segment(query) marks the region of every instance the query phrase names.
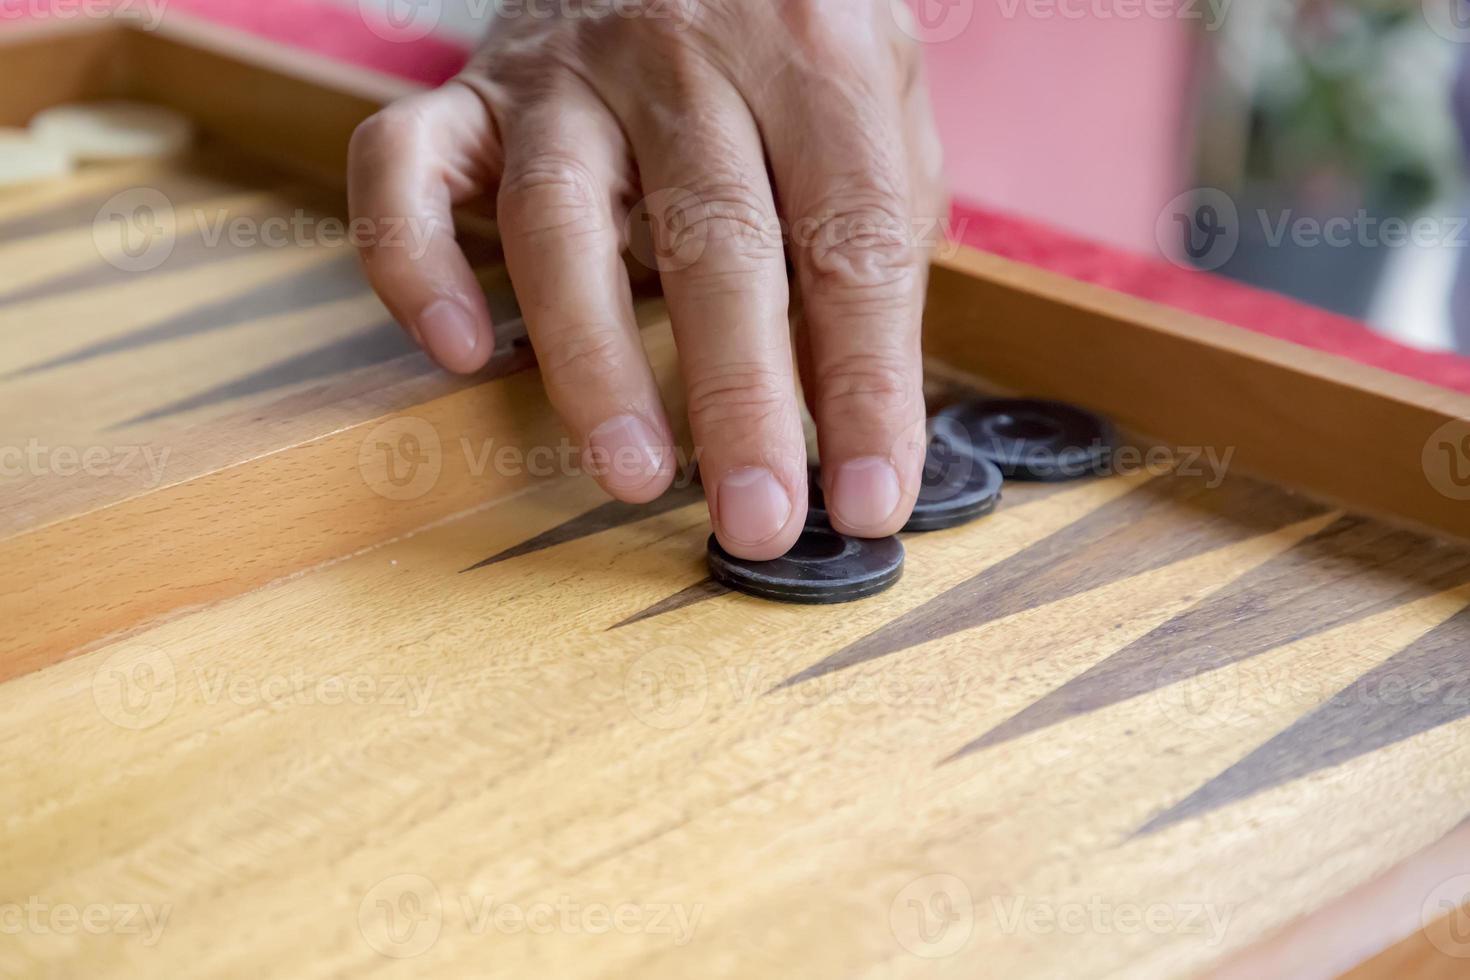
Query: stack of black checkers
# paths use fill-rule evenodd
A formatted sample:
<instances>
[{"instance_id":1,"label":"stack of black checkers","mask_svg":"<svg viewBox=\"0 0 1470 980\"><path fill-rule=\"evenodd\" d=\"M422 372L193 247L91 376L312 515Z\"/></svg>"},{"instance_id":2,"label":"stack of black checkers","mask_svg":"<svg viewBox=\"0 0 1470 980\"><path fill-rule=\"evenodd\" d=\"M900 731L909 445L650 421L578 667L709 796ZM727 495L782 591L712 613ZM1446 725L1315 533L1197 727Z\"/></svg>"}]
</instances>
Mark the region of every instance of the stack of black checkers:
<instances>
[{"instance_id":1,"label":"stack of black checkers","mask_svg":"<svg viewBox=\"0 0 1470 980\"><path fill-rule=\"evenodd\" d=\"M1027 399L984 399L952 406L931 420L922 486L905 532L924 532L953 528L993 512L999 501L1004 480L1062 481L1107 473L1115 435L1107 421L1085 410L1059 402ZM844 536L831 529L816 466L809 475L810 500L806 528L794 547L783 557L768 561L747 561L729 555L711 535L708 544L710 570L715 580L735 590L763 598L792 603L823 604L847 602L877 594L892 586L902 575L905 553L898 538L864 539Z\"/></svg>"}]
</instances>

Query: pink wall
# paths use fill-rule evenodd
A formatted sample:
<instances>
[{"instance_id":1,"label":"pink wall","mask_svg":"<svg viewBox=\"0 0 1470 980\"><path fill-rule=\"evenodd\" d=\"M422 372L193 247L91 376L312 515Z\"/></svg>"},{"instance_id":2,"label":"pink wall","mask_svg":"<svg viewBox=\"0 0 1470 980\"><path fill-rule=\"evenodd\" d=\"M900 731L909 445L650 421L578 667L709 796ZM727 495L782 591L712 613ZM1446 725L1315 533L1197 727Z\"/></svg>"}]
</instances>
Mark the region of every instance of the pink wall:
<instances>
[{"instance_id":1,"label":"pink wall","mask_svg":"<svg viewBox=\"0 0 1470 980\"><path fill-rule=\"evenodd\" d=\"M1189 80L1191 37L1200 23L1176 19L1069 18L1028 16L1026 0L975 0L972 21L956 38L927 44L927 61L953 194L956 199L1031 217L1090 238L1154 254L1154 223L1161 207L1182 189L1186 179L1181 152ZM1029 10L1062 9L1035 3ZM961 10L969 0L947 0Z\"/></svg>"},{"instance_id":2,"label":"pink wall","mask_svg":"<svg viewBox=\"0 0 1470 980\"><path fill-rule=\"evenodd\" d=\"M957 200L1035 219L1098 241L1156 255L1153 227L1161 207L1183 188L1182 137L1189 80L1191 34L1201 29L1199 20L1128 16L1128 12L1158 5L1127 0L907 0L925 15L911 27L923 40L952 191ZM329 56L435 84L451 75L464 59L467 41L456 36L427 37L413 44L394 43L368 30L354 0L167 0L168 12L197 14L293 45L312 47ZM0 2L0 23L46 7L46 0L31 0L16 12ZM57 8L72 15L79 5L72 1Z\"/></svg>"}]
</instances>

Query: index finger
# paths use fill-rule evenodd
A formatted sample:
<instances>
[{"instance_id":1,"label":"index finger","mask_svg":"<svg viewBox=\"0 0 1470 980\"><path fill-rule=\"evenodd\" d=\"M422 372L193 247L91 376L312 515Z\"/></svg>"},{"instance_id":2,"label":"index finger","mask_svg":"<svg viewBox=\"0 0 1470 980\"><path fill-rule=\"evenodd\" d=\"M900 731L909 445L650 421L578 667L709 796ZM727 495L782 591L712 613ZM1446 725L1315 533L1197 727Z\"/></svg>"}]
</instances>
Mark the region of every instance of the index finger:
<instances>
[{"instance_id":1,"label":"index finger","mask_svg":"<svg viewBox=\"0 0 1470 980\"><path fill-rule=\"evenodd\" d=\"M465 85L453 84L390 105L359 126L351 140L348 171L349 209L355 229L360 221L370 223L375 232L358 246L372 287L398 321L437 363L453 372L470 373L484 366L494 352L491 320L484 294L455 236L452 206L481 192L493 169L494 125L481 98Z\"/></svg>"}]
</instances>

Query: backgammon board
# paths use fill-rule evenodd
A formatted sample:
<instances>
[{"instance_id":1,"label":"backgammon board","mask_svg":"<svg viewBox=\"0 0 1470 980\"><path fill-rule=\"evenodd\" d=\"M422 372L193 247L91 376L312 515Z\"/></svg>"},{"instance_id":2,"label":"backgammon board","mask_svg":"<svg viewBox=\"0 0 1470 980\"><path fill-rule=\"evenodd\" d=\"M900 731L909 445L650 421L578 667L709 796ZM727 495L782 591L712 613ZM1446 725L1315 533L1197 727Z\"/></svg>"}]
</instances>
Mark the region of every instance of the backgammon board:
<instances>
[{"instance_id":1,"label":"backgammon board","mask_svg":"<svg viewBox=\"0 0 1470 980\"><path fill-rule=\"evenodd\" d=\"M0 976L982 976L1401 975L1470 963L1461 925L1470 861L1470 500L1455 453L1470 433L1470 399L954 247L935 266L926 329L933 407L980 390L1059 396L1109 414L1127 431L1136 464L1078 484L1008 484L997 513L959 529L906 536L906 575L882 596L834 607L781 606L729 592L711 581L703 559L708 522L697 481L642 507L611 502L573 467L524 347L508 343L483 377L444 378L402 340L343 248L209 243L206 216L341 216L339 169L347 133L392 87L176 22L156 34L111 27L16 34L0 56L0 124L21 123L40 103L127 93L189 110L207 136L195 156L169 163L100 170L0 200L0 446L9 452L0 522ZM166 198L172 251L153 268L107 236L118 194ZM490 226L467 215L461 234L504 321L515 315ZM678 416L677 356L661 305L641 306L645 345Z\"/></svg>"}]
</instances>

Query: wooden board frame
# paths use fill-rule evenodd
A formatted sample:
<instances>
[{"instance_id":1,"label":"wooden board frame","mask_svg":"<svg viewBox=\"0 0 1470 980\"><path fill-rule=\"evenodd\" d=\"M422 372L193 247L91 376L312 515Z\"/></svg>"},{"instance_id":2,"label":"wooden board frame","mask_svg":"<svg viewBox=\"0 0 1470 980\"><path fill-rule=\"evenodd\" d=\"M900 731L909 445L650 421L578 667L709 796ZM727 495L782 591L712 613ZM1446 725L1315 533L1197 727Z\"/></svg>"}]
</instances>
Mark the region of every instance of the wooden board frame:
<instances>
[{"instance_id":1,"label":"wooden board frame","mask_svg":"<svg viewBox=\"0 0 1470 980\"><path fill-rule=\"evenodd\" d=\"M24 526L9 522L0 533L0 621L7 622L0 681L82 652L97 640L347 555L524 489L532 478L486 477L452 464L425 495L396 501L363 476L363 449L386 427L423 423L441 436L529 444L553 439L558 431L525 352L513 352L474 382L392 387L297 417L246 446L184 446L187 465L181 478L151 490L102 481L89 495ZM1423 452L1431 437L1456 423L1470 425L1469 397L957 246L945 246L932 272L925 353L940 365L983 377L1000 388L1079 401L1168 446L1223 448L1246 471L1351 508L1470 541L1470 506L1439 488L1426 471ZM193 116L207 132L318 180L340 184L348 135L376 107L415 88L374 73L328 65L200 22L172 15L156 33L120 25L45 25L0 36L0 124L16 124L51 102L130 95L172 105ZM1437 870L1467 850L1463 831L1425 858ZM678 399L672 349L652 350L674 405ZM1413 925L1385 921L1363 952L1381 950ZM1286 934L1260 956L1325 948ZM1382 910L1362 899L1347 914L1360 927ZM250 561L237 562L240 540L252 541ZM1301 935L1322 933L1320 923L1305 923Z\"/></svg>"}]
</instances>

